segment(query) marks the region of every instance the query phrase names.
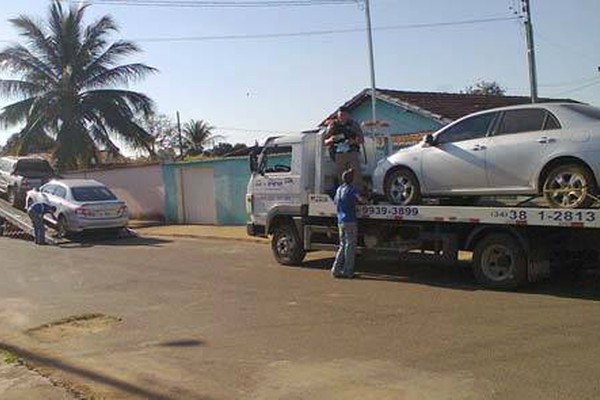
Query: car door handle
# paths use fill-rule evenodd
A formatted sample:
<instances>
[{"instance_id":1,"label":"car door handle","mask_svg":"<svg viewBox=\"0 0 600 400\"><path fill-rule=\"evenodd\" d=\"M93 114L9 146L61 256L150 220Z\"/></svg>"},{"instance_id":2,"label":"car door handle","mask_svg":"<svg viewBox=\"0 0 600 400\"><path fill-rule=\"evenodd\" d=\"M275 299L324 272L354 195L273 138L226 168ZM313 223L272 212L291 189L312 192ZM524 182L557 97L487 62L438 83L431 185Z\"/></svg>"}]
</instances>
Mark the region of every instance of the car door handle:
<instances>
[{"instance_id":1,"label":"car door handle","mask_svg":"<svg viewBox=\"0 0 600 400\"><path fill-rule=\"evenodd\" d=\"M547 137L544 136L537 139L537 142L541 144L546 144L551 143L555 141L555 139Z\"/></svg>"},{"instance_id":2,"label":"car door handle","mask_svg":"<svg viewBox=\"0 0 600 400\"><path fill-rule=\"evenodd\" d=\"M485 150L486 148L486 146L477 144L476 146L475 144L471 150L474 151L478 151Z\"/></svg>"}]
</instances>

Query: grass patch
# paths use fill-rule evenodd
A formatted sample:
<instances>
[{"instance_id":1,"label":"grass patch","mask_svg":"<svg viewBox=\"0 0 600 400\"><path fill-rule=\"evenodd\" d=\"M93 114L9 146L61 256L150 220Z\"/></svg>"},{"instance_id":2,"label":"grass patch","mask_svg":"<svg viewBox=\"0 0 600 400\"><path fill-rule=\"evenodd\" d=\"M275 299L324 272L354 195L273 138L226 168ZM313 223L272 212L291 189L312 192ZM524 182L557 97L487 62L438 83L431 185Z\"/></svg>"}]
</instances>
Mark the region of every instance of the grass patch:
<instances>
[{"instance_id":1,"label":"grass patch","mask_svg":"<svg viewBox=\"0 0 600 400\"><path fill-rule=\"evenodd\" d=\"M7 364L15 364L20 362L20 358L15 354L7 350L1 349L0 350L0 359L1 359Z\"/></svg>"}]
</instances>

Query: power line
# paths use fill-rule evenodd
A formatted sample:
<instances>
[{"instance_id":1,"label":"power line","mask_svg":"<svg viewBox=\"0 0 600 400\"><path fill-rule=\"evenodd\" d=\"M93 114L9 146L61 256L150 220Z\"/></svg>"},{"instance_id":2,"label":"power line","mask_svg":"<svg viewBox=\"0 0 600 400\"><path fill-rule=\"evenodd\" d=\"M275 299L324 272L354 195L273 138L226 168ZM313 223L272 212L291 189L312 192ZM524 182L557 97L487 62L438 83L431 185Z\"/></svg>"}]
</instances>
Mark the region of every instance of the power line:
<instances>
[{"instance_id":1,"label":"power line","mask_svg":"<svg viewBox=\"0 0 600 400\"><path fill-rule=\"evenodd\" d=\"M223 1L193 0L177 0L173 1L163 0L91 0L90 4L99 4L123 6L154 7L185 8L257 8L280 7L297 7L310 6L341 5L358 4L361 0L271 0L259 1L255 0Z\"/></svg>"},{"instance_id":2,"label":"power line","mask_svg":"<svg viewBox=\"0 0 600 400\"><path fill-rule=\"evenodd\" d=\"M322 30L280 33L251 34L229 35L200 36L160 37L138 38L133 40L137 42L173 42L196 41L223 40L263 39L289 37L318 36L349 33L364 32L364 27L360 28L354 28L331 30ZM495 18L487 18L468 20L448 22L429 23L375 27L374 26L373 31L383 31L413 29L419 29L436 27L468 25L494 22L507 21L519 19L519 17L497 17Z\"/></svg>"},{"instance_id":3,"label":"power line","mask_svg":"<svg viewBox=\"0 0 600 400\"><path fill-rule=\"evenodd\" d=\"M589 87L594 86L600 84L600 78L592 82L567 90L557 93L553 96L559 96L579 91Z\"/></svg>"}]
</instances>

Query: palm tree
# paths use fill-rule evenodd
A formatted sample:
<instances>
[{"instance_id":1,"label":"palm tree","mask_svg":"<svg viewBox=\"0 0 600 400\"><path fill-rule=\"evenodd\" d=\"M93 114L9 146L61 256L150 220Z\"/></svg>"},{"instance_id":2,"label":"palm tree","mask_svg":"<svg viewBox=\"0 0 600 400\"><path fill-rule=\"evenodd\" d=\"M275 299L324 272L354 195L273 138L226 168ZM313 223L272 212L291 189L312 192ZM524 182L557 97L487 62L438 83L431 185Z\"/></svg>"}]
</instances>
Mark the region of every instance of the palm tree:
<instances>
[{"instance_id":1,"label":"palm tree","mask_svg":"<svg viewBox=\"0 0 600 400\"><path fill-rule=\"evenodd\" d=\"M58 0L54 0L50 6L48 20L43 24L23 15L9 21L26 41L25 45L13 45L0 52L0 70L18 78L14 79L0 79L0 95L19 99L0 111L0 126L6 127L22 124L21 138L26 141L30 136L45 133L54 138L56 142L54 153L58 169L80 165L89 165L101 149L116 153L120 151L113 139L118 138L138 149L143 148L151 151L152 137L134 121L136 115L147 115L153 111L154 106L152 100L144 94L118 88L157 70L141 63L119 64L120 58L138 53L140 49L132 42L121 40L111 43L107 36L118 29L112 17L106 16L87 26L82 22L87 6L72 6L65 10Z\"/></svg>"},{"instance_id":2,"label":"palm tree","mask_svg":"<svg viewBox=\"0 0 600 400\"><path fill-rule=\"evenodd\" d=\"M204 150L205 146L211 145L217 140L222 139L222 136L213 134L214 127L211 126L206 122L202 120L194 120L192 119L184 125L183 131L186 142L187 143L183 146L188 148L187 153L191 155L198 155Z\"/></svg>"}]
</instances>

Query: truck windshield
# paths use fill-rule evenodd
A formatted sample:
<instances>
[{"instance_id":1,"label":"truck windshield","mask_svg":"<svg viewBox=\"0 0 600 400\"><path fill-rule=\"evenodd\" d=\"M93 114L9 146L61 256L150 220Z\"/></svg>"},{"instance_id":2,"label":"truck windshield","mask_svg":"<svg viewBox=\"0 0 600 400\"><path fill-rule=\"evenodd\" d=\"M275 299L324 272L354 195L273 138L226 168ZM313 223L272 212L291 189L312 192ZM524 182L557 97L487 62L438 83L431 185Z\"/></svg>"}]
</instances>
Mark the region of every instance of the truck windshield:
<instances>
[{"instance_id":1,"label":"truck windshield","mask_svg":"<svg viewBox=\"0 0 600 400\"><path fill-rule=\"evenodd\" d=\"M262 165L263 171L266 173L270 173L291 172L291 160L292 146L279 146L275 145L275 146L265 148L263 152Z\"/></svg>"}]
</instances>

